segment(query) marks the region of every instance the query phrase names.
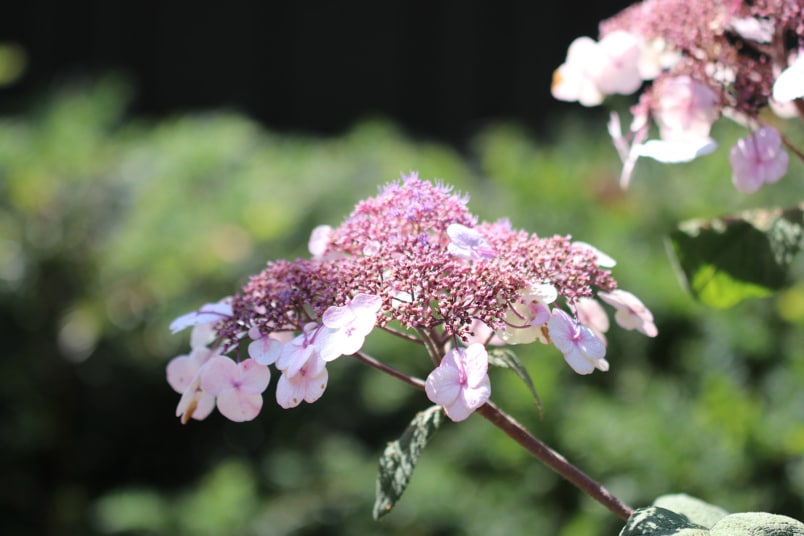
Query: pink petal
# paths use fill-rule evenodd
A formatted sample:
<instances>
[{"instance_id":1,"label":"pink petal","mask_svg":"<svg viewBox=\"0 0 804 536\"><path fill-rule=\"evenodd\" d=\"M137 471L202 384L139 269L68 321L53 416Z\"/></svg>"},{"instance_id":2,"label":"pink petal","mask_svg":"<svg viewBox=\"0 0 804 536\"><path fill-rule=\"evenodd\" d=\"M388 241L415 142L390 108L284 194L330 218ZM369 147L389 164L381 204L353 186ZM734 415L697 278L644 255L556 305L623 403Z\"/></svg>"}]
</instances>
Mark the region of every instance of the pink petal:
<instances>
[{"instance_id":1,"label":"pink petal","mask_svg":"<svg viewBox=\"0 0 804 536\"><path fill-rule=\"evenodd\" d=\"M217 396L224 391L232 389L234 385L238 380L240 376L240 371L237 364L230 358L220 356L216 356L211 359L202 367L200 385L203 390L215 396Z\"/></svg>"},{"instance_id":2,"label":"pink petal","mask_svg":"<svg viewBox=\"0 0 804 536\"><path fill-rule=\"evenodd\" d=\"M268 367L252 359L246 359L239 364L240 376L238 381L237 388L247 393L260 394L266 390L269 383L271 375Z\"/></svg>"},{"instance_id":3,"label":"pink petal","mask_svg":"<svg viewBox=\"0 0 804 536\"><path fill-rule=\"evenodd\" d=\"M461 397L458 397L454 403L447 405L443 405L445 412L450 419L455 422L460 422L468 418L472 414L474 410L468 407L465 402Z\"/></svg>"},{"instance_id":4,"label":"pink petal","mask_svg":"<svg viewBox=\"0 0 804 536\"><path fill-rule=\"evenodd\" d=\"M592 373L595 369L595 364L584 356L578 348L573 348L572 350L563 354L565 360L575 372L582 375L586 375Z\"/></svg>"},{"instance_id":5,"label":"pink petal","mask_svg":"<svg viewBox=\"0 0 804 536\"><path fill-rule=\"evenodd\" d=\"M259 413L263 404L263 400L261 394L248 393L235 389L231 389L224 392L217 397L217 407L220 413L225 417L236 422L241 422L253 420Z\"/></svg>"},{"instance_id":6,"label":"pink petal","mask_svg":"<svg viewBox=\"0 0 804 536\"><path fill-rule=\"evenodd\" d=\"M462 393L462 397L467 407L473 410L476 409L487 402L491 394L490 381L486 375L481 382L476 387L465 389Z\"/></svg>"},{"instance_id":7,"label":"pink petal","mask_svg":"<svg viewBox=\"0 0 804 536\"><path fill-rule=\"evenodd\" d=\"M355 313L347 306L332 306L327 309L322 317L322 322L327 328L338 329L346 326L355 320Z\"/></svg>"},{"instance_id":8,"label":"pink petal","mask_svg":"<svg viewBox=\"0 0 804 536\"><path fill-rule=\"evenodd\" d=\"M460 379L458 370L452 366L448 366L443 363L431 372L428 376L425 383L425 390L428 397L434 403L444 406L452 404L458 397L461 391Z\"/></svg>"},{"instance_id":9,"label":"pink petal","mask_svg":"<svg viewBox=\"0 0 804 536\"><path fill-rule=\"evenodd\" d=\"M276 364L277 368L281 370L289 376L294 376L307 362L317 349L313 344L305 344L305 339L306 335L302 334L297 337L292 342L285 344L279 357Z\"/></svg>"},{"instance_id":10,"label":"pink petal","mask_svg":"<svg viewBox=\"0 0 804 536\"><path fill-rule=\"evenodd\" d=\"M321 368L320 372L313 375L313 371L309 372L304 391L304 400L309 403L312 403L318 400L324 393L328 382L328 372L326 368Z\"/></svg>"},{"instance_id":11,"label":"pink petal","mask_svg":"<svg viewBox=\"0 0 804 536\"><path fill-rule=\"evenodd\" d=\"M488 379L487 373L488 369L488 354L485 347L481 344L473 344L463 350L463 363L467 386L471 388L479 386Z\"/></svg>"},{"instance_id":12,"label":"pink petal","mask_svg":"<svg viewBox=\"0 0 804 536\"><path fill-rule=\"evenodd\" d=\"M264 365L270 365L275 363L281 354L283 347L282 343L266 335L259 338L251 342L248 347L248 353L251 358Z\"/></svg>"},{"instance_id":13,"label":"pink petal","mask_svg":"<svg viewBox=\"0 0 804 536\"><path fill-rule=\"evenodd\" d=\"M183 393L190 385L194 379L199 369L199 365L197 361L189 356L184 355L173 358L168 364L166 368L167 381L174 390L179 393Z\"/></svg>"},{"instance_id":14,"label":"pink petal","mask_svg":"<svg viewBox=\"0 0 804 536\"><path fill-rule=\"evenodd\" d=\"M305 386L300 382L291 380L283 373L278 380L276 391L276 398L277 402L282 408L287 409L298 406L305 397L306 391Z\"/></svg>"}]
</instances>

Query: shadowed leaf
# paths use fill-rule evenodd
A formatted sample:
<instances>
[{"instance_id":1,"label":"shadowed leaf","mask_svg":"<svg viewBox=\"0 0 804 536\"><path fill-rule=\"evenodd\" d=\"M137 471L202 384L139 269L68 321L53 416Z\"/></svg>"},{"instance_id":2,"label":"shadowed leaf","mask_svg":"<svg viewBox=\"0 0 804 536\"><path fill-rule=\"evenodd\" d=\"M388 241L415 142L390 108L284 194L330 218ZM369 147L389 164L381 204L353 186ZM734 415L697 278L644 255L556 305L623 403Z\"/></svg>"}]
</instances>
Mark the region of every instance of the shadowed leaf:
<instances>
[{"instance_id":1,"label":"shadowed leaf","mask_svg":"<svg viewBox=\"0 0 804 536\"><path fill-rule=\"evenodd\" d=\"M389 443L379 461L379 471L376 486L376 494L372 517L376 520L390 512L405 490L410 480L413 470L424 447L443 421L444 417L441 406L434 406L417 414L403 433L399 440Z\"/></svg>"},{"instance_id":2,"label":"shadowed leaf","mask_svg":"<svg viewBox=\"0 0 804 536\"><path fill-rule=\"evenodd\" d=\"M778 209L754 210L734 216L726 216L710 220L694 220L682 223L670 236L670 253L677 265L689 290L696 299L709 306L717 308L728 308L745 299L766 296L788 285L790 281L790 266L801 246L804 233L803 206L783 211Z\"/></svg>"}]
</instances>

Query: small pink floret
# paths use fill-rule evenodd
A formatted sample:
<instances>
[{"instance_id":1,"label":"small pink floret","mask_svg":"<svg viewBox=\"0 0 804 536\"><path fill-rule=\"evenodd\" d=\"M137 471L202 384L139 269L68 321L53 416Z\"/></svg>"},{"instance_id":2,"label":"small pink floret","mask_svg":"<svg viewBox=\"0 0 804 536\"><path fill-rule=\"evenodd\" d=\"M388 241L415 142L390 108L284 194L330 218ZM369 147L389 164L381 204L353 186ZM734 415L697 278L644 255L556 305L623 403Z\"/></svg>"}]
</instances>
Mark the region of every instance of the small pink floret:
<instances>
[{"instance_id":1,"label":"small pink floret","mask_svg":"<svg viewBox=\"0 0 804 536\"><path fill-rule=\"evenodd\" d=\"M590 374L596 369L606 372L609 368L609 364L605 359L606 347L602 340L589 328L582 325L565 312L555 308L548 323L549 334L552 342L562 353L566 361L577 374Z\"/></svg>"},{"instance_id":2,"label":"small pink floret","mask_svg":"<svg viewBox=\"0 0 804 536\"><path fill-rule=\"evenodd\" d=\"M789 157L782 147L781 135L775 128L765 126L758 129L749 136L739 140L731 150L729 158L733 170L732 181L738 190L744 193L753 193L766 183L774 183L787 173Z\"/></svg>"},{"instance_id":3,"label":"small pink floret","mask_svg":"<svg viewBox=\"0 0 804 536\"><path fill-rule=\"evenodd\" d=\"M465 420L475 410L487 402L491 393L489 377L487 373L488 365L488 355L484 346L480 344L473 344L465 348L459 348L448 351L437 368L428 375L425 385L426 394L431 401L444 407L445 412L450 419L457 422Z\"/></svg>"},{"instance_id":4,"label":"small pink floret","mask_svg":"<svg viewBox=\"0 0 804 536\"><path fill-rule=\"evenodd\" d=\"M603 301L616 308L615 321L623 328L629 330L636 330L650 337L655 337L658 333L652 314L648 308L635 296L631 293L620 289L616 289L609 293L599 291L598 295Z\"/></svg>"}]
</instances>

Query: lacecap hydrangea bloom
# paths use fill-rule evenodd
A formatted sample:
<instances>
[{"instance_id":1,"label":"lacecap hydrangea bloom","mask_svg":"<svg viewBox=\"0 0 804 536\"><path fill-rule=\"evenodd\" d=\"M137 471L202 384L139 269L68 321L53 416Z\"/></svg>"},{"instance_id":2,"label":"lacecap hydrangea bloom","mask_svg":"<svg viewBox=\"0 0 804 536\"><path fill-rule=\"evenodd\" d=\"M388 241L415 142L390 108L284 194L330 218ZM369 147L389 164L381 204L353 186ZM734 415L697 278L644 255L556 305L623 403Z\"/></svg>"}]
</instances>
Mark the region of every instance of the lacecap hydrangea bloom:
<instances>
[{"instance_id":1,"label":"lacecap hydrangea bloom","mask_svg":"<svg viewBox=\"0 0 804 536\"><path fill-rule=\"evenodd\" d=\"M555 72L551 91L556 99L579 102L586 106L599 105L608 95L642 93L631 110L633 118L625 134L616 113L612 115L608 129L623 162L621 185L627 187L637 158L646 157L669 163L689 161L714 151L718 143L709 135L713 122L725 116L747 127L751 132L731 150L732 182L739 191L751 193L766 183L778 181L787 172L788 156L782 146L783 138L776 128L759 114L768 107L781 118L804 116L804 2L797 0L721 1L717 0L644 0L600 24L600 41L581 36L570 45L565 62ZM650 139L652 121L659 136Z\"/></svg>"},{"instance_id":2,"label":"lacecap hydrangea bloom","mask_svg":"<svg viewBox=\"0 0 804 536\"><path fill-rule=\"evenodd\" d=\"M441 184L421 180L415 172L383 187L377 196L360 202L339 227L320 226L311 233L309 258L271 261L235 295L177 318L171 326L174 332L193 326L192 353L172 359L167 368L169 384L183 395L176 413L184 420L205 418L215 406L229 420L252 420L259 412L274 369L278 375L274 399L283 409L314 402L324 395L328 380L327 367L343 356L362 356L363 343L373 330L384 330L423 346L422 357L432 360L433 370L422 385L431 401L441 406L453 421L463 420L490 399L489 348L505 344L539 343L554 346L576 373L585 374L609 368L603 334L609 326L597 297L616 308L615 320L622 326L655 337L656 329L649 311L631 294L619 289L609 270L615 261L592 246L565 236L542 237L512 228L509 221L481 222L467 210L468 198Z\"/></svg>"}]
</instances>

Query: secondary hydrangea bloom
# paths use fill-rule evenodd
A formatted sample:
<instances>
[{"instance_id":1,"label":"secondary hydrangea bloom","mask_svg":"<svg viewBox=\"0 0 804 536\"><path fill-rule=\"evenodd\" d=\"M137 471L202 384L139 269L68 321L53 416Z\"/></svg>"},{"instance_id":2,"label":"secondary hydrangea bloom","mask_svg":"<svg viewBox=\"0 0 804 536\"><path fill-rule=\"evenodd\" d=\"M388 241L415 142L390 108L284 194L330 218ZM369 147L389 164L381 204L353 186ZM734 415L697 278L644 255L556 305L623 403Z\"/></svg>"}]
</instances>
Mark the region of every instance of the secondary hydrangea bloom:
<instances>
[{"instance_id":1,"label":"secondary hydrangea bloom","mask_svg":"<svg viewBox=\"0 0 804 536\"><path fill-rule=\"evenodd\" d=\"M567 363L579 374L590 374L596 369L606 372L609 368L609 364L605 358L606 348L604 342L589 328L585 326L562 310L554 309L548 323L550 336L553 343L562 353Z\"/></svg>"},{"instance_id":2,"label":"secondary hydrangea bloom","mask_svg":"<svg viewBox=\"0 0 804 536\"><path fill-rule=\"evenodd\" d=\"M459 348L448 351L437 368L426 379L425 387L427 396L431 401L444 407L446 415L454 421L463 421L476 409L487 402L491 394L490 381L487 373L488 367L488 355L484 346L480 344L473 344L466 348Z\"/></svg>"},{"instance_id":3,"label":"secondary hydrangea bloom","mask_svg":"<svg viewBox=\"0 0 804 536\"><path fill-rule=\"evenodd\" d=\"M427 393L453 420L462 420L489 399L487 345L520 344L536 341L556 346L575 370L584 373L607 368L603 338L584 324L585 301L618 288L609 270L615 261L593 246L565 236L544 237L514 229L508 221L480 222L467 208L468 198L441 184L422 180L414 173L384 187L377 196L361 201L339 227L317 227L309 243L311 258L272 261L223 304L209 304L176 320L174 329L194 325L207 333L191 344L201 344L205 354L169 367L169 382L196 408L179 413L187 418L207 416L214 402L224 416L234 420L251 419L259 412L272 367L280 373L275 392L276 401L283 409L317 401L324 395L329 380L327 366L347 355L376 366L377 361L362 352L366 340L377 328L409 340L421 341L418 353L438 364L427 380Z\"/></svg>"},{"instance_id":4,"label":"secondary hydrangea bloom","mask_svg":"<svg viewBox=\"0 0 804 536\"><path fill-rule=\"evenodd\" d=\"M773 127L761 127L745 138L739 140L730 153L730 162L733 170L732 181L737 189L746 193L752 193L759 189L763 184L776 182L786 173L789 161L789 156L782 148L782 142L780 134Z\"/></svg>"},{"instance_id":5,"label":"secondary hydrangea bloom","mask_svg":"<svg viewBox=\"0 0 804 536\"><path fill-rule=\"evenodd\" d=\"M658 333L652 314L644 304L635 296L631 293L620 289L617 289L610 292L602 292L598 295L603 301L616 308L615 321L622 327L629 330L634 329L650 337L655 337Z\"/></svg>"},{"instance_id":6,"label":"secondary hydrangea bloom","mask_svg":"<svg viewBox=\"0 0 804 536\"><path fill-rule=\"evenodd\" d=\"M251 420L258 415L263 403L262 392L266 390L270 380L270 373L269 368L251 359L236 363L227 357L215 356L205 365L201 378L201 388L206 392L216 397L216 405L221 414L233 421L240 422Z\"/></svg>"},{"instance_id":7,"label":"secondary hydrangea bloom","mask_svg":"<svg viewBox=\"0 0 804 536\"><path fill-rule=\"evenodd\" d=\"M799 99L804 95L804 61L800 52L804 39L804 3L799 0L765 0L753 2L723 2L716 0L643 0L600 24L600 41L585 37L571 43L566 62L555 71L553 95L560 100L578 101L587 106L600 104L607 95L643 88L637 103L631 109L633 121L624 133L617 115L609 122L609 132L623 163L620 185L627 188L637 159L646 156L666 163L685 162L715 151L717 142L709 137L711 125L721 117L727 117L755 131L764 124L759 114L768 107L782 116L804 115L804 106ZM736 149L735 186L744 191L752 191L769 181L762 166L746 166L744 143ZM785 174L782 157L773 157L773 176ZM615 87L602 82L606 75L618 76L624 87ZM652 121L658 127L659 137L648 140ZM603 49L620 52L604 54Z\"/></svg>"}]
</instances>

